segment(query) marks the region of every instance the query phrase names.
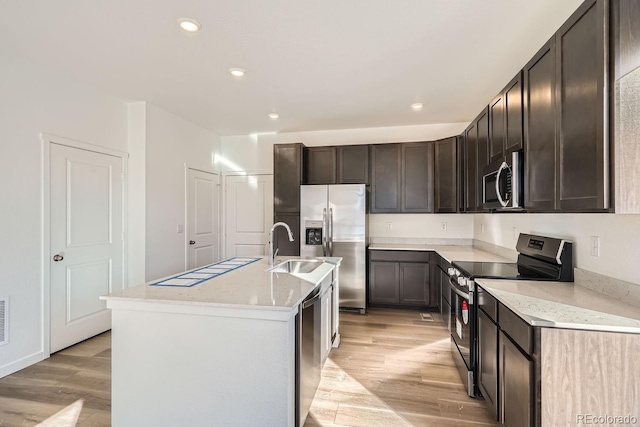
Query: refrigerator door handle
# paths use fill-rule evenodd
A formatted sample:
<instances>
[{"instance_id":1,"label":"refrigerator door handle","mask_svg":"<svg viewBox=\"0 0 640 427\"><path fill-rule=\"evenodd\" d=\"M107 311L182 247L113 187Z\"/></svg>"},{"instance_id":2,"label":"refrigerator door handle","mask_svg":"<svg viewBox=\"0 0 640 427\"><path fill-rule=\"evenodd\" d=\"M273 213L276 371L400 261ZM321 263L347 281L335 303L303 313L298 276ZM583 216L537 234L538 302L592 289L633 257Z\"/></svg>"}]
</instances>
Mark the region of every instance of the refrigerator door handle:
<instances>
[{"instance_id":1,"label":"refrigerator door handle","mask_svg":"<svg viewBox=\"0 0 640 427\"><path fill-rule=\"evenodd\" d=\"M333 210L331 207L329 210L329 230L328 251L328 256L333 256Z\"/></svg>"},{"instance_id":2,"label":"refrigerator door handle","mask_svg":"<svg viewBox=\"0 0 640 427\"><path fill-rule=\"evenodd\" d=\"M322 240L323 256L327 257L327 233L328 229L327 224L327 210L325 207L323 210L322 231Z\"/></svg>"}]
</instances>

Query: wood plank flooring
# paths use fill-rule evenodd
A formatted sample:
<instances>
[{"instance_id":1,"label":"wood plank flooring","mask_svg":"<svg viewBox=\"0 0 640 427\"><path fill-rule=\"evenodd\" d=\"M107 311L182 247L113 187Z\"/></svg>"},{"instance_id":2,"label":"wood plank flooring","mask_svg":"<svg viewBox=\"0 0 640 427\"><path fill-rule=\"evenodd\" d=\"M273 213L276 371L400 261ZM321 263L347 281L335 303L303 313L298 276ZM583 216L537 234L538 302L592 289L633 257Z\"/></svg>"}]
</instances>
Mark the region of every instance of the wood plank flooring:
<instances>
[{"instance_id":1,"label":"wood plank flooring","mask_svg":"<svg viewBox=\"0 0 640 427\"><path fill-rule=\"evenodd\" d=\"M434 314L434 322L421 321L419 312L381 309L370 309L367 315L340 313L342 343L338 349L333 349L323 370L322 379L304 427L406 427L410 426L449 427L455 426L464 427L498 426L492 420L484 400L468 398L451 358L448 333L444 328L439 315ZM0 380L0 427L90 427L110 427L110 334L108 332L54 354L46 360Z\"/></svg>"}]
</instances>

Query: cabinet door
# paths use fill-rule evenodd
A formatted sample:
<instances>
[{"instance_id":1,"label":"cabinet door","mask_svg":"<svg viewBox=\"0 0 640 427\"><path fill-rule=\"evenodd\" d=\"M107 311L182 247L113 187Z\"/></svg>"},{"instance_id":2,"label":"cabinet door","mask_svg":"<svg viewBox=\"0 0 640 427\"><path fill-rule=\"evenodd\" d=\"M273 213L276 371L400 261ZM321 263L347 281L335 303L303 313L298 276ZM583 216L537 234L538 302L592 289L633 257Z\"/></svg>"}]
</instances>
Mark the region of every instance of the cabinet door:
<instances>
[{"instance_id":1,"label":"cabinet door","mask_svg":"<svg viewBox=\"0 0 640 427\"><path fill-rule=\"evenodd\" d=\"M500 393L502 424L508 426L528 427L533 425L532 421L533 413L532 390L533 368L533 362L528 359L511 341L502 331L500 335L499 357L500 363L499 369L500 387Z\"/></svg>"},{"instance_id":2,"label":"cabinet door","mask_svg":"<svg viewBox=\"0 0 640 427\"><path fill-rule=\"evenodd\" d=\"M497 420L499 412L498 391L498 327L482 310L478 310L478 384L483 396L487 402Z\"/></svg>"},{"instance_id":3,"label":"cabinet door","mask_svg":"<svg viewBox=\"0 0 640 427\"><path fill-rule=\"evenodd\" d=\"M605 1L590 0L584 3L559 30L556 34L556 81L557 85L556 118L559 128L557 133L559 153L557 160L559 164L559 209L563 211L572 211L606 209L609 205L608 140L605 115L608 110L606 92L607 60L608 44Z\"/></svg>"},{"instance_id":4,"label":"cabinet door","mask_svg":"<svg viewBox=\"0 0 640 427\"><path fill-rule=\"evenodd\" d=\"M552 211L556 209L556 130L555 97L556 92L555 57L555 39L552 38L534 57L524 68L524 127L525 149L525 209L530 210Z\"/></svg>"},{"instance_id":5,"label":"cabinet door","mask_svg":"<svg viewBox=\"0 0 640 427\"><path fill-rule=\"evenodd\" d=\"M429 276L429 263L400 263L399 267L400 269L400 303L405 305L420 306L428 306L430 301Z\"/></svg>"},{"instance_id":6,"label":"cabinet door","mask_svg":"<svg viewBox=\"0 0 640 427\"><path fill-rule=\"evenodd\" d=\"M371 202L371 213L387 213L400 212L401 208L401 196L400 192L401 172L400 144L380 144L371 146L372 171Z\"/></svg>"},{"instance_id":7,"label":"cabinet door","mask_svg":"<svg viewBox=\"0 0 640 427\"><path fill-rule=\"evenodd\" d=\"M345 146L337 147L337 154L338 176L337 180L338 184L369 184L369 145L357 145L355 146Z\"/></svg>"},{"instance_id":8,"label":"cabinet door","mask_svg":"<svg viewBox=\"0 0 640 427\"><path fill-rule=\"evenodd\" d=\"M478 204L477 191L478 186L476 182L478 174L477 171L477 130L476 123L472 121L472 124L466 129L465 134L466 149L465 150L465 203L466 211L471 212L475 211Z\"/></svg>"},{"instance_id":9,"label":"cabinet door","mask_svg":"<svg viewBox=\"0 0 640 427\"><path fill-rule=\"evenodd\" d=\"M477 165L476 188L477 200L476 211L483 211L482 198L483 190L482 185L485 166L489 165L489 121L488 106L478 117L476 120L477 124Z\"/></svg>"},{"instance_id":10,"label":"cabinet door","mask_svg":"<svg viewBox=\"0 0 640 427\"><path fill-rule=\"evenodd\" d=\"M400 263L396 262L388 262L370 261L369 288L369 299L370 303L391 304L398 304L400 300L399 282L400 278Z\"/></svg>"},{"instance_id":11,"label":"cabinet door","mask_svg":"<svg viewBox=\"0 0 640 427\"><path fill-rule=\"evenodd\" d=\"M511 152L523 149L523 96L522 73L521 70L507 86L504 91L505 136L505 155Z\"/></svg>"},{"instance_id":12,"label":"cabinet door","mask_svg":"<svg viewBox=\"0 0 640 427\"><path fill-rule=\"evenodd\" d=\"M300 211L300 185L302 181L303 146L300 142L293 144L278 144L274 145L274 212L279 213L295 213Z\"/></svg>"},{"instance_id":13,"label":"cabinet door","mask_svg":"<svg viewBox=\"0 0 640 427\"><path fill-rule=\"evenodd\" d=\"M465 212L467 207L466 204L466 172L465 168L466 148L465 135L463 132L457 139L457 191L458 208L460 212Z\"/></svg>"},{"instance_id":14,"label":"cabinet door","mask_svg":"<svg viewBox=\"0 0 640 427\"><path fill-rule=\"evenodd\" d=\"M306 153L305 164L305 182L308 184L336 184L336 147L311 147L305 149Z\"/></svg>"},{"instance_id":15,"label":"cabinet door","mask_svg":"<svg viewBox=\"0 0 640 427\"><path fill-rule=\"evenodd\" d=\"M455 213L457 210L457 139L454 137L435 142L435 212L440 213Z\"/></svg>"},{"instance_id":16,"label":"cabinet door","mask_svg":"<svg viewBox=\"0 0 640 427\"><path fill-rule=\"evenodd\" d=\"M434 150L433 143L429 142L427 143L410 143L401 145L401 169L402 173L401 186L401 211L413 213L428 213L433 212L434 174Z\"/></svg>"},{"instance_id":17,"label":"cabinet door","mask_svg":"<svg viewBox=\"0 0 640 427\"><path fill-rule=\"evenodd\" d=\"M300 256L300 216L297 214L274 214L274 222L284 222L290 227L294 237L294 241L290 242L286 231L283 227L279 227L274 230L274 250L278 248L278 256Z\"/></svg>"},{"instance_id":18,"label":"cabinet door","mask_svg":"<svg viewBox=\"0 0 640 427\"><path fill-rule=\"evenodd\" d=\"M504 90L492 100L489 105L489 160L492 163L501 159L505 156L506 134L505 123L505 101Z\"/></svg>"}]
</instances>

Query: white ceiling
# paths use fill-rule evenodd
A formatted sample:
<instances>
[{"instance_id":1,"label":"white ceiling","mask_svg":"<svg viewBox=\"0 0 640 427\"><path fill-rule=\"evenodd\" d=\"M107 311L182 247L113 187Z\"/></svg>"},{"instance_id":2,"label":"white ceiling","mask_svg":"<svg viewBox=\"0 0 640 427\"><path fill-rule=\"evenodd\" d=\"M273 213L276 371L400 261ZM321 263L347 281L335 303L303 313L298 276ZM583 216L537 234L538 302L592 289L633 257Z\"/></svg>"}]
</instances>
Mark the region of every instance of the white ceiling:
<instances>
[{"instance_id":1,"label":"white ceiling","mask_svg":"<svg viewBox=\"0 0 640 427\"><path fill-rule=\"evenodd\" d=\"M393 126L470 121L576 9L581 0L237 0L0 0L0 49L7 49L48 65L126 101L147 101L221 135ZM198 34L186 34L176 26L179 17L195 18L204 26ZM242 80L234 79L227 73L230 67L242 67L248 72ZM425 108L419 112L411 111L410 103L423 101ZM280 120L272 121L266 115L272 111L280 112Z\"/></svg>"}]
</instances>

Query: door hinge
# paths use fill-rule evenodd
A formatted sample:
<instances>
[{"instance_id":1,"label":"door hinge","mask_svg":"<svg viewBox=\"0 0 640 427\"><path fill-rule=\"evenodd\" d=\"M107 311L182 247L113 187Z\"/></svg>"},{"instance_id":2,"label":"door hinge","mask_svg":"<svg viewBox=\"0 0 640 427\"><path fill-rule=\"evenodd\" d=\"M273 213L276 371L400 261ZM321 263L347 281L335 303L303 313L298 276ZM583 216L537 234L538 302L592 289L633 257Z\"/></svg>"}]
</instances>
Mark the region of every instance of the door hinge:
<instances>
[{"instance_id":1,"label":"door hinge","mask_svg":"<svg viewBox=\"0 0 640 427\"><path fill-rule=\"evenodd\" d=\"M121 181L124 181L125 179L125 175L123 171L121 174Z\"/></svg>"},{"instance_id":2,"label":"door hinge","mask_svg":"<svg viewBox=\"0 0 640 427\"><path fill-rule=\"evenodd\" d=\"M121 234L121 241L125 241L125 234L123 231Z\"/></svg>"}]
</instances>

